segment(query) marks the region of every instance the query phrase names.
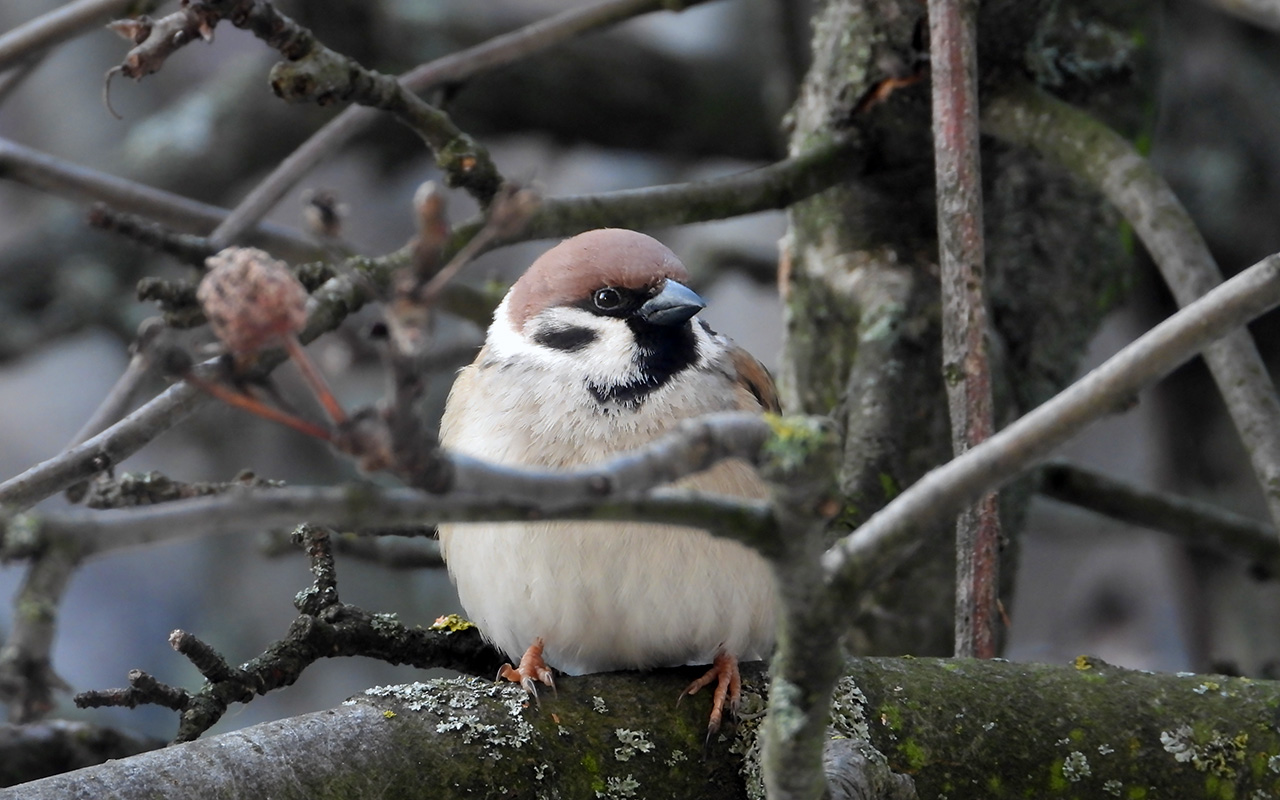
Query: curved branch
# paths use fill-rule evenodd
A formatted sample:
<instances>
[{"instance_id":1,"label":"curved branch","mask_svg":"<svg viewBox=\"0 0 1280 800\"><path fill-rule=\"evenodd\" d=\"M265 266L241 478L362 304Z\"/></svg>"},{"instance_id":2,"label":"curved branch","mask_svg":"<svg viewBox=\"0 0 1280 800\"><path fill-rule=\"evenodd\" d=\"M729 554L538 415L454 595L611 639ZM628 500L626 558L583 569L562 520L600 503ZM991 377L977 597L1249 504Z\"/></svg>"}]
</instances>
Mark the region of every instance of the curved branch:
<instances>
[{"instance_id":1,"label":"curved branch","mask_svg":"<svg viewBox=\"0 0 1280 800\"><path fill-rule=\"evenodd\" d=\"M167 226L185 230L210 230L229 215L225 209L74 164L0 137L0 177L77 201L102 201L115 209L144 215ZM319 243L305 234L274 223L261 223L254 234L267 249L292 258L309 259L324 258L326 251Z\"/></svg>"},{"instance_id":2,"label":"curved branch","mask_svg":"<svg viewBox=\"0 0 1280 800\"><path fill-rule=\"evenodd\" d=\"M1165 181L1129 142L1093 117L1025 84L995 96L984 109L983 130L1009 141L1032 148L1053 159L1101 191L1135 228L1180 306L1185 307L1223 282L1221 272L1197 227ZM1280 400L1249 332L1241 327L1205 350L1204 356L1250 460L1274 526L1280 531Z\"/></svg>"},{"instance_id":3,"label":"curved branch","mask_svg":"<svg viewBox=\"0 0 1280 800\"><path fill-rule=\"evenodd\" d=\"M453 455L454 483L448 492L436 495L410 489L384 489L369 485L229 490L217 495L123 509L21 515L0 526L10 556L33 551L50 542L68 543L81 556L172 539L287 526L308 520L347 530L412 523L551 519L630 520L696 526L767 551L777 549L776 532L769 504L659 487L703 470L725 458L756 459L771 428L759 416L735 413L705 417L685 422L676 431L640 449L588 467L565 472L517 470Z\"/></svg>"},{"instance_id":4,"label":"curved branch","mask_svg":"<svg viewBox=\"0 0 1280 800\"><path fill-rule=\"evenodd\" d=\"M1040 495L1128 523L1175 536L1191 546L1216 548L1227 554L1251 559L1256 570L1266 577L1280 576L1280 538L1271 526L1215 505L1184 496L1141 488L1066 462L1046 464L1041 474L1039 489Z\"/></svg>"},{"instance_id":5,"label":"curved branch","mask_svg":"<svg viewBox=\"0 0 1280 800\"><path fill-rule=\"evenodd\" d=\"M666 6L661 0L605 0L585 8L569 10L473 47L417 67L399 78L406 88L418 93L447 82L463 80L481 71L504 65L596 28L615 23ZM210 236L216 242L233 242L259 220L306 174L322 160L362 132L380 116L375 110L352 107L344 111L314 134L284 160L248 194Z\"/></svg>"},{"instance_id":6,"label":"curved branch","mask_svg":"<svg viewBox=\"0 0 1280 800\"><path fill-rule=\"evenodd\" d=\"M9 31L0 37L0 70L6 69L29 55L57 44L104 23L115 17L136 7L136 13L147 13L159 5L159 0L144 2L137 0L76 0L40 16Z\"/></svg>"},{"instance_id":7,"label":"curved branch","mask_svg":"<svg viewBox=\"0 0 1280 800\"><path fill-rule=\"evenodd\" d=\"M1170 317L1059 394L961 456L927 474L822 556L828 587L840 596L852 596L892 571L892 567L927 531L983 492L999 486L1028 469L1091 422L1124 406L1139 391L1154 383L1202 349L1280 303L1280 253L1261 261Z\"/></svg>"},{"instance_id":8,"label":"curved branch","mask_svg":"<svg viewBox=\"0 0 1280 800\"><path fill-rule=\"evenodd\" d=\"M543 198L539 207L518 235L500 240L503 245L521 241L568 236L598 227L654 228L696 223L781 209L844 181L862 165L863 153L859 139L834 137L811 149L769 165L711 179L586 195ZM475 235L485 223L480 218L456 227L450 249L456 249Z\"/></svg>"}]
</instances>

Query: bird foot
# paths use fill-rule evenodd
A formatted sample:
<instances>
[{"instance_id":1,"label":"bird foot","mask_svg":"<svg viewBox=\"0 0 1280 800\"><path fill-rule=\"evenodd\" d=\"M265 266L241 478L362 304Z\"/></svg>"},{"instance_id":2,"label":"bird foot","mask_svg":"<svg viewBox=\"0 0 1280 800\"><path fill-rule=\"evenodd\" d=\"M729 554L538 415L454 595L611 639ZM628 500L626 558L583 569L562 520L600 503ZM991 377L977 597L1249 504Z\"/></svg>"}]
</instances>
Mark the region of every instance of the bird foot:
<instances>
[{"instance_id":1,"label":"bird foot","mask_svg":"<svg viewBox=\"0 0 1280 800\"><path fill-rule=\"evenodd\" d=\"M544 640L539 636L521 657L518 667L513 667L509 664L504 664L499 671L495 680L505 679L515 683L519 683L540 707L536 683L541 683L551 688L554 694L556 689L551 670L542 659Z\"/></svg>"},{"instance_id":2,"label":"bird foot","mask_svg":"<svg viewBox=\"0 0 1280 800\"><path fill-rule=\"evenodd\" d=\"M708 731L708 739L719 731L726 707L731 717L736 717L741 696L741 679L736 656L721 650L715 657L711 668L703 675L694 681L682 692L681 697L693 694L715 681L716 687L713 696Z\"/></svg>"}]
</instances>

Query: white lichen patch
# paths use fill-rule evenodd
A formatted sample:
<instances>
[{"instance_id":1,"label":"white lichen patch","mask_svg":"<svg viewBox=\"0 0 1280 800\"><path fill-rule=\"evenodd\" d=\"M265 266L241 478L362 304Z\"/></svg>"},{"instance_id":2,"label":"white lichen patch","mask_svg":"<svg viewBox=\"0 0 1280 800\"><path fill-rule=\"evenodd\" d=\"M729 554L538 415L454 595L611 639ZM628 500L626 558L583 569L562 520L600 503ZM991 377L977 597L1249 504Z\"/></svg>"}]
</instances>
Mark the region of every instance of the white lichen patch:
<instances>
[{"instance_id":1,"label":"white lichen patch","mask_svg":"<svg viewBox=\"0 0 1280 800\"><path fill-rule=\"evenodd\" d=\"M363 694L370 697L392 700L402 705L407 709L413 711L420 711L434 708L444 700L444 695L440 692L436 682L413 682L415 683L380 686L376 686L365 690ZM352 705L356 703L355 697L346 701L345 704Z\"/></svg>"},{"instance_id":2,"label":"white lichen patch","mask_svg":"<svg viewBox=\"0 0 1280 800\"><path fill-rule=\"evenodd\" d=\"M591 701L593 710L597 713L602 714L608 714L608 708L603 698L599 696L592 696Z\"/></svg>"},{"instance_id":3,"label":"white lichen patch","mask_svg":"<svg viewBox=\"0 0 1280 800\"><path fill-rule=\"evenodd\" d=\"M1267 768L1274 773L1280 774L1280 755L1273 755L1268 758L1267 763Z\"/></svg>"},{"instance_id":4,"label":"white lichen patch","mask_svg":"<svg viewBox=\"0 0 1280 800\"><path fill-rule=\"evenodd\" d=\"M1087 758L1083 752L1077 751L1071 751L1064 760L1062 770L1063 777L1070 782L1077 782L1091 775L1092 771Z\"/></svg>"},{"instance_id":5,"label":"white lichen patch","mask_svg":"<svg viewBox=\"0 0 1280 800\"><path fill-rule=\"evenodd\" d=\"M1109 755L1115 752L1114 748L1109 745L1104 743L1099 745L1097 749L1098 753L1102 755Z\"/></svg>"},{"instance_id":6,"label":"white lichen patch","mask_svg":"<svg viewBox=\"0 0 1280 800\"><path fill-rule=\"evenodd\" d=\"M458 733L464 742L484 745L492 759L501 758L504 750L521 747L531 741L537 731L524 717L528 700L524 690L513 684L497 684L472 677L468 679L444 679L406 684L373 687L363 692L366 697L392 701L411 711L434 713L440 719L435 728L439 734ZM485 719L486 697L496 700L504 713L496 720L491 712Z\"/></svg>"},{"instance_id":7,"label":"white lichen patch","mask_svg":"<svg viewBox=\"0 0 1280 800\"><path fill-rule=\"evenodd\" d=\"M1174 731L1162 731L1159 736L1163 749L1174 757L1177 762L1184 763L1192 760L1194 751L1194 743L1191 738L1193 733L1190 726L1184 724Z\"/></svg>"},{"instance_id":8,"label":"white lichen patch","mask_svg":"<svg viewBox=\"0 0 1280 800\"><path fill-rule=\"evenodd\" d=\"M674 749L670 754L668 758L663 762L667 767L672 768L683 762L687 761L688 757L686 753L680 749Z\"/></svg>"},{"instance_id":9,"label":"white lichen patch","mask_svg":"<svg viewBox=\"0 0 1280 800\"><path fill-rule=\"evenodd\" d=\"M852 679L845 677L838 682L833 697L830 726L833 734L860 741L868 741L871 737L867 711L867 699L861 690Z\"/></svg>"},{"instance_id":10,"label":"white lichen patch","mask_svg":"<svg viewBox=\"0 0 1280 800\"><path fill-rule=\"evenodd\" d=\"M1114 796L1120 796L1123 791L1123 784L1121 781L1114 779L1109 779L1103 785L1103 790L1107 793Z\"/></svg>"},{"instance_id":11,"label":"white lichen patch","mask_svg":"<svg viewBox=\"0 0 1280 800\"><path fill-rule=\"evenodd\" d=\"M1172 755L1177 762L1189 763L1199 771L1209 773L1217 777L1232 780L1236 777L1238 768L1243 764L1247 754L1248 733L1242 733L1233 738L1216 731L1208 736L1197 737L1189 725L1184 724L1172 731L1161 731L1160 738L1163 749Z\"/></svg>"},{"instance_id":12,"label":"white lichen patch","mask_svg":"<svg viewBox=\"0 0 1280 800\"><path fill-rule=\"evenodd\" d=\"M623 800L636 797L640 784L630 775L621 778L617 777L611 777L606 780L605 789L596 791L596 796L600 798L608 798L612 800Z\"/></svg>"},{"instance_id":13,"label":"white lichen patch","mask_svg":"<svg viewBox=\"0 0 1280 800\"><path fill-rule=\"evenodd\" d=\"M637 754L649 753L654 749L654 745L646 736L644 732L618 728L613 732L622 745L614 750L615 759L619 761L627 761Z\"/></svg>"}]
</instances>

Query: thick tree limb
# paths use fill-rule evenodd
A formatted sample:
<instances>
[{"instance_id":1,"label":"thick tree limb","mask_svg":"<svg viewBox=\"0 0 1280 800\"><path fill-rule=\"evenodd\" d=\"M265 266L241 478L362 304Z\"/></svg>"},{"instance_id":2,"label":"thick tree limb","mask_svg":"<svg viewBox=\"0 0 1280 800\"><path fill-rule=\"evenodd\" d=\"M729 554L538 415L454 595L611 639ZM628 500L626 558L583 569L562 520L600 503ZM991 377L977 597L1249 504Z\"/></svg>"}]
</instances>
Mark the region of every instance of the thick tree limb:
<instances>
[{"instance_id":1,"label":"thick tree limb","mask_svg":"<svg viewBox=\"0 0 1280 800\"><path fill-rule=\"evenodd\" d=\"M758 722L748 721L702 748L708 697L698 694L677 707L672 701L695 673L682 669L569 677L559 682L559 692L534 709L519 688L469 678L374 688L348 705L107 763L0 792L0 799L61 800L66 797L175 798L216 795L233 787L242 796L311 799L339 785L351 796L383 794L407 799L482 796L540 797L553 788L564 798L611 796L743 797L759 774L754 743ZM1083 656L1070 666L936 659L856 659L839 685L830 735L841 745L869 738L894 769L911 777L920 798L1105 797L1141 789L1150 797L1247 797L1280 791L1280 746L1271 712L1280 699L1277 683L1212 676L1161 675L1123 670ZM760 708L765 677L756 666L744 669L747 710ZM905 798L899 775L892 798ZM1044 748L1027 748L1028 741L1048 743Z\"/></svg>"}]
</instances>

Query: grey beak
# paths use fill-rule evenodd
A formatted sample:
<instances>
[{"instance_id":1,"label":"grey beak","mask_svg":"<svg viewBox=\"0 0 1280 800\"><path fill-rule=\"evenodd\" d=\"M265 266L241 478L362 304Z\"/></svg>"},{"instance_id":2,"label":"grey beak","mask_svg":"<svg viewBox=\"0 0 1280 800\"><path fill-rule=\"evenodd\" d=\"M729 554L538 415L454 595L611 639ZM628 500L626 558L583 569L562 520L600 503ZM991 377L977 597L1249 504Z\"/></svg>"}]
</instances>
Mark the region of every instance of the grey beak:
<instances>
[{"instance_id":1,"label":"grey beak","mask_svg":"<svg viewBox=\"0 0 1280 800\"><path fill-rule=\"evenodd\" d=\"M636 311L640 318L652 324L666 326L674 326L682 324L690 319L706 306L706 302L696 293L677 281L666 279L662 291L647 301Z\"/></svg>"}]
</instances>

